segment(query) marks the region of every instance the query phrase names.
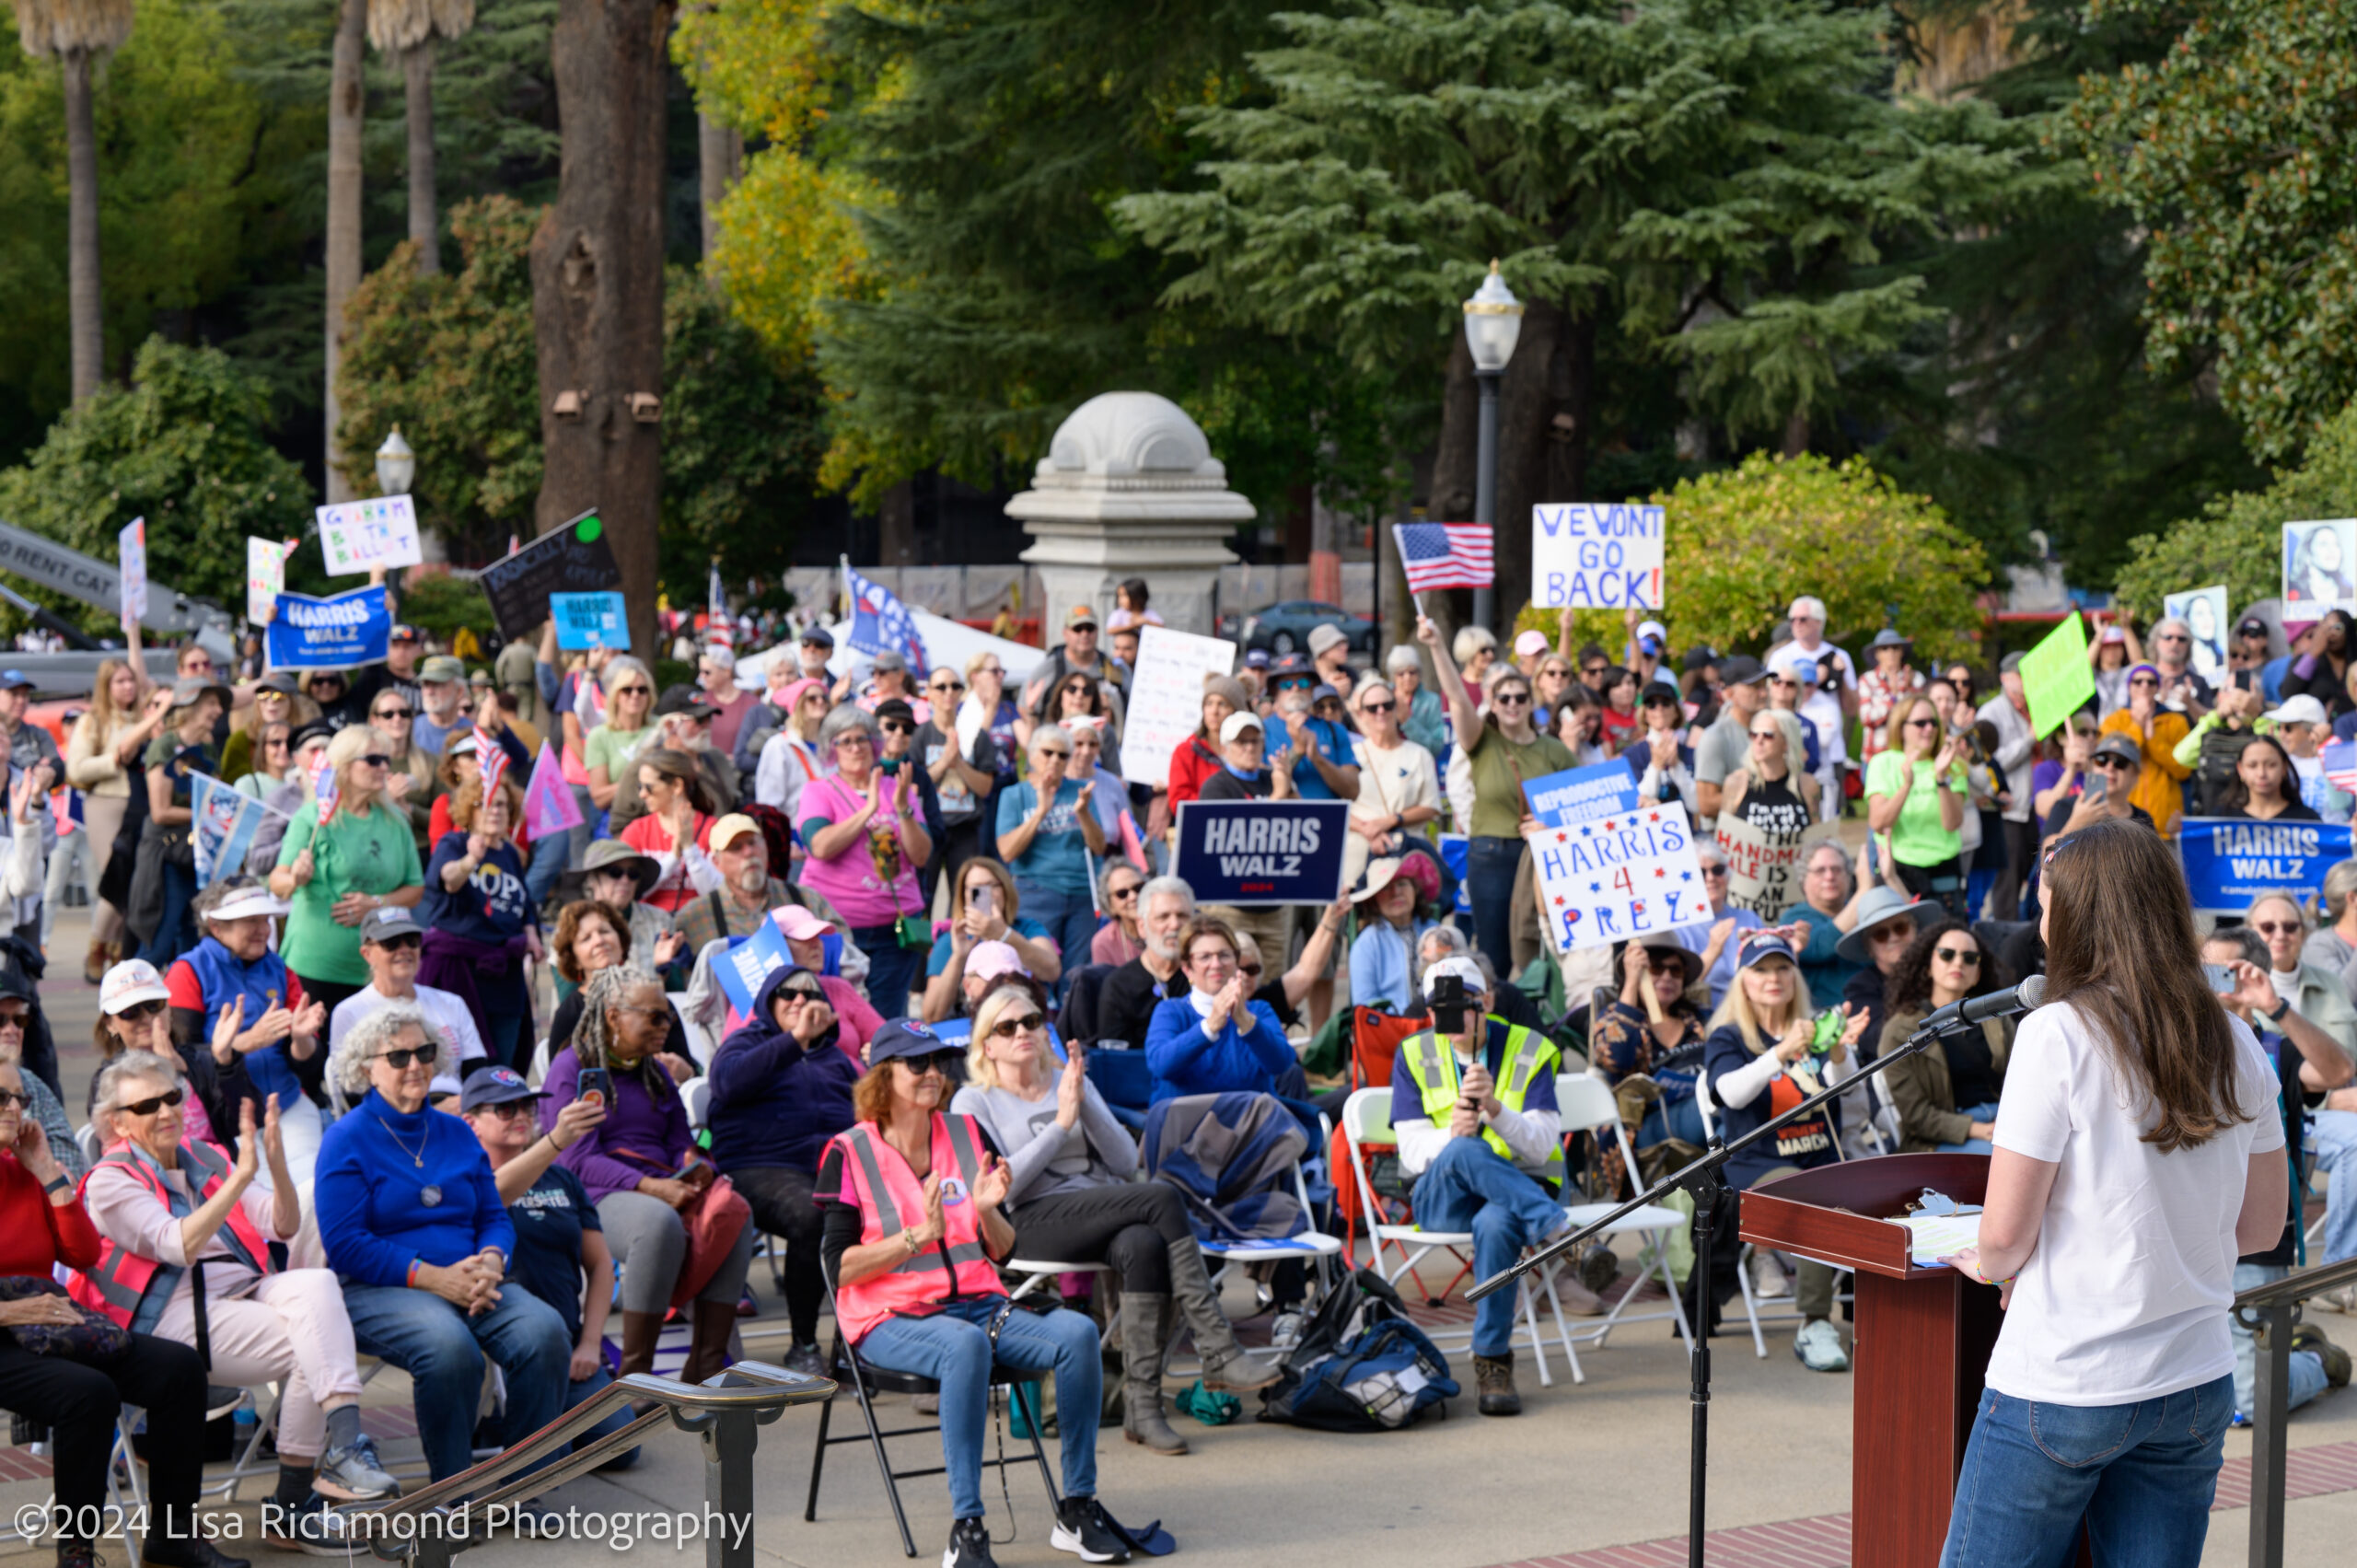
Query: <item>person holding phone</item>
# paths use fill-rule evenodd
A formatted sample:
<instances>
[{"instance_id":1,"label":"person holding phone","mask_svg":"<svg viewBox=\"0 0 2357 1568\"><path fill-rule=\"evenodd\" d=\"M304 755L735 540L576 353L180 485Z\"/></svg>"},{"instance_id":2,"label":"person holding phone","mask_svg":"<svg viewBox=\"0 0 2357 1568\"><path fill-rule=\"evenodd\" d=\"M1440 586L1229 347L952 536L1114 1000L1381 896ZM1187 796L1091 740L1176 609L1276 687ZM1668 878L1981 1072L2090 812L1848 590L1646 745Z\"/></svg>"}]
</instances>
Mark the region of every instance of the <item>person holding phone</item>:
<instances>
[{"instance_id":1,"label":"person holding phone","mask_svg":"<svg viewBox=\"0 0 2357 1568\"><path fill-rule=\"evenodd\" d=\"M965 968L977 947L983 943L1003 943L1015 950L1028 972L1050 986L1063 973L1063 955L1056 936L1039 921L1021 912L1025 901L1015 874L1001 861L987 855L972 855L961 866L952 886L949 928L935 939L929 957L922 1012L926 1022L938 1022L957 1014Z\"/></svg>"},{"instance_id":2,"label":"person holding phone","mask_svg":"<svg viewBox=\"0 0 2357 1568\"><path fill-rule=\"evenodd\" d=\"M2134 740L2122 735L2106 734L2088 746L2075 734L2066 748L2064 784L2067 792L2056 797L2046 815L2040 841L2047 845L2100 820L2130 819L2158 830L2151 814L2135 802L2143 773L2144 754ZM2086 765L2075 794L2067 791L2071 776L2070 749L2083 748Z\"/></svg>"}]
</instances>

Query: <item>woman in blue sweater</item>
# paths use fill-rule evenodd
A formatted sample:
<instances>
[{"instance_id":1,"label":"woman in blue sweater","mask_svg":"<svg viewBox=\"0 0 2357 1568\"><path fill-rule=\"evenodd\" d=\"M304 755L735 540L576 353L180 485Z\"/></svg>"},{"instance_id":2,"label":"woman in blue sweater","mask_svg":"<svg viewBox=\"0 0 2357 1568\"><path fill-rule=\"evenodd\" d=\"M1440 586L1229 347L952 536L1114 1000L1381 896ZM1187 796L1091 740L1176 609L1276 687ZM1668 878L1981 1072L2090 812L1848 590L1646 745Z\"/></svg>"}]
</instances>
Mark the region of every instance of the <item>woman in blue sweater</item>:
<instances>
[{"instance_id":1,"label":"woman in blue sweater","mask_svg":"<svg viewBox=\"0 0 2357 1568\"><path fill-rule=\"evenodd\" d=\"M1190 994L1159 1003L1151 1016L1145 1040L1153 1104L1179 1097L1236 1092L1270 1094L1283 1099L1306 1130L1312 1148L1319 1146L1319 1112L1302 1097L1306 1085L1297 1056L1270 1005L1251 999L1255 984L1241 972L1237 938L1225 921L1201 913L1190 922L1181 950L1181 967L1190 984Z\"/></svg>"},{"instance_id":2,"label":"woman in blue sweater","mask_svg":"<svg viewBox=\"0 0 2357 1568\"><path fill-rule=\"evenodd\" d=\"M748 1022L723 1040L710 1065L708 1121L714 1161L746 1199L759 1226L785 1243L784 1283L793 1342L784 1363L789 1370L824 1376L828 1368L816 1342L824 1287L819 1260L824 1220L813 1199L819 1160L829 1140L855 1124L852 1092L863 1070L837 1047L838 1022L815 972L791 965L771 974L755 998Z\"/></svg>"},{"instance_id":3,"label":"woman in blue sweater","mask_svg":"<svg viewBox=\"0 0 2357 1568\"><path fill-rule=\"evenodd\" d=\"M488 1158L465 1121L425 1106L438 1050L432 1028L415 1007L397 1003L371 1015L333 1049L329 1071L355 1106L326 1131L317 1164L315 1199L328 1263L344 1277L344 1299L358 1347L406 1369L412 1380L418 1431L435 1481L468 1469L485 1359L501 1366L506 1386L505 1431L535 1433L563 1409L572 1342L557 1312L521 1288L502 1288L516 1237Z\"/></svg>"}]
</instances>

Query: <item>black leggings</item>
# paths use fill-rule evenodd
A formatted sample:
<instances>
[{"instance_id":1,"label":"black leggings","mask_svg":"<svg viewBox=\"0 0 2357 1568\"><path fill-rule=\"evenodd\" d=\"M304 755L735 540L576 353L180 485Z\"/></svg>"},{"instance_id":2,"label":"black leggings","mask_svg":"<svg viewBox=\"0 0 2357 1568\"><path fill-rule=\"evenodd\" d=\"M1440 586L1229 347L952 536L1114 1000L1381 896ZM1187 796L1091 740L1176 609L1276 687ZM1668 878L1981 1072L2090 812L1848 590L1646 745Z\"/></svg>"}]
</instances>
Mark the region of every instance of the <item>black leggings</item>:
<instances>
[{"instance_id":1,"label":"black leggings","mask_svg":"<svg viewBox=\"0 0 2357 1568\"><path fill-rule=\"evenodd\" d=\"M62 1539L88 1540L103 1533L97 1521L106 1503L106 1472L116 1423L124 1402L145 1408L150 1492L157 1508L149 1538L184 1539L194 1534L193 1521L202 1473L207 1379L203 1363L193 1347L134 1332L129 1355L107 1369L26 1352L9 1335L0 1334L0 1408L46 1425L52 1432L57 1530Z\"/></svg>"},{"instance_id":2,"label":"black leggings","mask_svg":"<svg viewBox=\"0 0 2357 1568\"><path fill-rule=\"evenodd\" d=\"M1046 1260L1109 1263L1126 1291L1167 1295L1171 1287L1167 1247L1193 1239L1183 1200L1176 1188L1159 1180L1065 1191L1028 1201L1009 1211L1019 1256Z\"/></svg>"},{"instance_id":3,"label":"black leggings","mask_svg":"<svg viewBox=\"0 0 2357 1568\"><path fill-rule=\"evenodd\" d=\"M815 1174L784 1166L734 1168L727 1173L733 1187L746 1198L756 1225L784 1242L783 1284L794 1344L815 1344L823 1294L823 1278L820 1266L823 1216L814 1202Z\"/></svg>"}]
</instances>

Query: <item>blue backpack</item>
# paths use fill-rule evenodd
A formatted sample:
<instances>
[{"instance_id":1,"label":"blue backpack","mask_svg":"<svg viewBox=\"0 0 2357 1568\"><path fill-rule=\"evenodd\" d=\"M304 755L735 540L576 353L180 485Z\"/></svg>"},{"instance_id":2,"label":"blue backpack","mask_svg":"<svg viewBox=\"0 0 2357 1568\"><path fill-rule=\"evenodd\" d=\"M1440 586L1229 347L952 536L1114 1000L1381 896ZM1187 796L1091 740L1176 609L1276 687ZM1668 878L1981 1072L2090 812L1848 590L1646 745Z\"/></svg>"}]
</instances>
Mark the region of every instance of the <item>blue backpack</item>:
<instances>
[{"instance_id":1,"label":"blue backpack","mask_svg":"<svg viewBox=\"0 0 2357 1568\"><path fill-rule=\"evenodd\" d=\"M1423 1411L1461 1392L1441 1351L1405 1316L1395 1290L1364 1269L1329 1295L1286 1363L1283 1378L1263 1394L1263 1408L1258 1419L1335 1432L1394 1431L1411 1423Z\"/></svg>"}]
</instances>

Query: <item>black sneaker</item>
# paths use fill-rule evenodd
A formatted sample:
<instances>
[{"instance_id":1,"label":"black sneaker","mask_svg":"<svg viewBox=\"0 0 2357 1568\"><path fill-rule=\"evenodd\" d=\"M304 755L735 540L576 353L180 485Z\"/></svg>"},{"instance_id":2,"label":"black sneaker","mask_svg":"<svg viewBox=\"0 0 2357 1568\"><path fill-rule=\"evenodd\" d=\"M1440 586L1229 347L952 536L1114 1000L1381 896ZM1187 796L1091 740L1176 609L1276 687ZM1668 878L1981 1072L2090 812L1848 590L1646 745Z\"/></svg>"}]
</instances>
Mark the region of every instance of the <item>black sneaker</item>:
<instances>
[{"instance_id":1,"label":"black sneaker","mask_svg":"<svg viewBox=\"0 0 2357 1568\"><path fill-rule=\"evenodd\" d=\"M821 1378L829 1377L830 1374L825 1355L816 1343L794 1345L784 1359L783 1365L784 1370L805 1376Z\"/></svg>"},{"instance_id":2,"label":"black sneaker","mask_svg":"<svg viewBox=\"0 0 2357 1568\"><path fill-rule=\"evenodd\" d=\"M1059 1506L1057 1522L1051 1533L1051 1545L1057 1550L1074 1553L1089 1562L1126 1562L1132 1554L1127 1542L1112 1529L1111 1524L1095 1497L1066 1497Z\"/></svg>"},{"instance_id":3,"label":"black sneaker","mask_svg":"<svg viewBox=\"0 0 2357 1568\"><path fill-rule=\"evenodd\" d=\"M954 1525L948 1546L943 1556L943 1568L997 1568L991 1551L991 1539L986 1521L981 1516L958 1520Z\"/></svg>"}]
</instances>

